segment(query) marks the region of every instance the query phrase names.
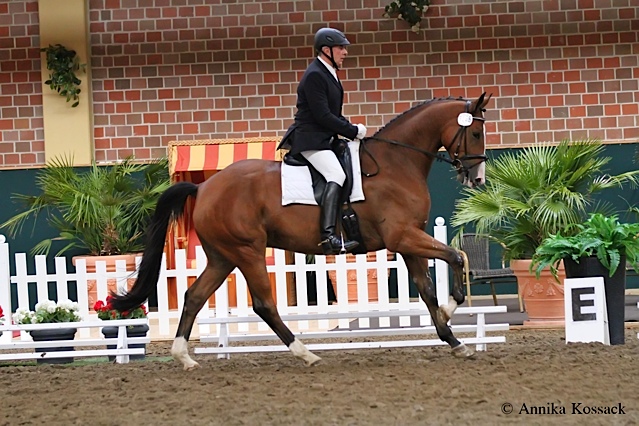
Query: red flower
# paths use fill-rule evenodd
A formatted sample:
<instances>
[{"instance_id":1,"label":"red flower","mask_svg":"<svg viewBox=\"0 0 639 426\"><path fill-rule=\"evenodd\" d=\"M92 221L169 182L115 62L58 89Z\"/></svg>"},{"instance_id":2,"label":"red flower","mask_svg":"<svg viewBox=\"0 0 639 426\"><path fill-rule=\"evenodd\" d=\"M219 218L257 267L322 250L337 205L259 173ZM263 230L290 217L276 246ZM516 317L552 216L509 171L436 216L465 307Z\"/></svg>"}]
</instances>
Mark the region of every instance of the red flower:
<instances>
[{"instance_id":1,"label":"red flower","mask_svg":"<svg viewBox=\"0 0 639 426\"><path fill-rule=\"evenodd\" d=\"M2 318L4 316L3 313L2 307L0 305L0 318Z\"/></svg>"},{"instance_id":2,"label":"red flower","mask_svg":"<svg viewBox=\"0 0 639 426\"><path fill-rule=\"evenodd\" d=\"M113 298L109 296L106 300L106 304L101 301L97 301L94 305L94 309L97 313L99 319L106 320L137 318L143 318L147 317L147 310L145 306L141 305L131 310L123 311L119 311L113 308L111 304Z\"/></svg>"}]
</instances>

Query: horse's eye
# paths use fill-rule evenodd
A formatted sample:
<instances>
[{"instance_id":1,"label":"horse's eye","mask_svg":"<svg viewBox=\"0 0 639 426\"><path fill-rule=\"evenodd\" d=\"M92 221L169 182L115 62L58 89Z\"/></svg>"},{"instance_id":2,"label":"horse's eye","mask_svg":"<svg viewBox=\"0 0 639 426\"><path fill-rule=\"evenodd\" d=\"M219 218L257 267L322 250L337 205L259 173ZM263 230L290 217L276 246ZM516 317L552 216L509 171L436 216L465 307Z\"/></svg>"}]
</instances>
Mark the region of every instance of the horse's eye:
<instances>
[{"instance_id":1,"label":"horse's eye","mask_svg":"<svg viewBox=\"0 0 639 426\"><path fill-rule=\"evenodd\" d=\"M472 132L473 137L476 139L480 139L480 138L482 134L481 132Z\"/></svg>"}]
</instances>

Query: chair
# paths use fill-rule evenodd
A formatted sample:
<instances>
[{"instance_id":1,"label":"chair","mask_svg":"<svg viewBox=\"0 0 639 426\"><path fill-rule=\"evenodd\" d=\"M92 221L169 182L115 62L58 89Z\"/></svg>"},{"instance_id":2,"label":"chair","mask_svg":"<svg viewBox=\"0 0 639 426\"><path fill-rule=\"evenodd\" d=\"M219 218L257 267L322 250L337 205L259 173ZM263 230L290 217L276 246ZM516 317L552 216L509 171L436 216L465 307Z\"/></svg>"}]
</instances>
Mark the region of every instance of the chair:
<instances>
[{"instance_id":1,"label":"chair","mask_svg":"<svg viewBox=\"0 0 639 426\"><path fill-rule=\"evenodd\" d=\"M511 269L507 267L502 263L502 268L498 269L490 269L489 238L474 233L463 234L461 241L461 251L464 262L464 268L465 272L464 279L466 284L468 303L468 307L472 306L471 297L471 284L490 284L494 303L497 306L497 298L495 288L495 283L517 282L516 277ZM522 298L518 288L518 296L520 312L524 312Z\"/></svg>"}]
</instances>

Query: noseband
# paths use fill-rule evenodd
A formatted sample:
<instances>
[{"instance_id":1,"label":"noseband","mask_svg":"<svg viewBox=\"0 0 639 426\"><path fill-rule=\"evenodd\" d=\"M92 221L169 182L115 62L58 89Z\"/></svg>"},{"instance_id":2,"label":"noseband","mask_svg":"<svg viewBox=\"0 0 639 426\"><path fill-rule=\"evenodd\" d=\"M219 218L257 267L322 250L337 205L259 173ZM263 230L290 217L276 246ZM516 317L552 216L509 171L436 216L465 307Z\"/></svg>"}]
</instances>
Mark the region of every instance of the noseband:
<instances>
[{"instance_id":1,"label":"noseband","mask_svg":"<svg viewBox=\"0 0 639 426\"><path fill-rule=\"evenodd\" d=\"M467 150L467 140L465 131L474 120L485 122L485 118L473 116L470 112L471 101L466 100L465 111L466 117L470 116L470 122L462 124L460 123L461 119L458 119L459 127L450 145L452 148L457 142L457 145L450 159L440 154L430 152L421 148L399 142L394 140L373 136L364 138L362 142L370 140L376 140L414 150L436 159L436 160L445 162L453 166L459 174L464 173L468 178L470 170L476 167L487 159L486 155L464 155L459 158L459 152L463 143L465 153ZM379 173L379 165L376 160L368 150L365 143L362 144L362 149L375 163L377 170L372 174L361 172L367 177L373 177ZM469 167L464 166L463 162L468 160L480 160L479 162ZM447 151L450 152L448 148L444 145ZM473 112L477 112L477 107Z\"/></svg>"}]
</instances>

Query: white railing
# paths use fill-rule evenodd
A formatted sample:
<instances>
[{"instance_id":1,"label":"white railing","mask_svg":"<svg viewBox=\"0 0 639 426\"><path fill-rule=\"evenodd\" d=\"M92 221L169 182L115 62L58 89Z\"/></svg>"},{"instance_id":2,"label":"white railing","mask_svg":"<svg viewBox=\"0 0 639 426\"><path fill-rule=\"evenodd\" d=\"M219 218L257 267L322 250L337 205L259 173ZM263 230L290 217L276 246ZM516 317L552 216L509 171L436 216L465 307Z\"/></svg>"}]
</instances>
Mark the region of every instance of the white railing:
<instances>
[{"instance_id":1,"label":"white railing","mask_svg":"<svg viewBox=\"0 0 639 426\"><path fill-rule=\"evenodd\" d=\"M274 249L274 264L266 267L274 280L276 300L280 314L288 317L296 315L324 315L324 318L312 318L287 322L293 333L325 332L332 328L348 329L351 318L357 318L359 328L370 328L370 316L345 314L387 311L406 312L406 315L380 315L378 327L389 328L392 320L397 322L394 328L411 326L411 317L419 317L419 326L431 326L423 301L409 297L409 273L400 255L394 260L388 260L386 251L381 249L371 261L364 255L357 255L353 263L347 262L346 256L335 256L335 263L327 263L326 256L315 256L315 264L307 264L305 255L295 252L293 264L286 264L285 251ZM107 272L104 262L96 262L96 272L88 272L83 259L76 261L75 272L67 271L65 258L56 258L54 271L49 273L45 256L35 256L35 274L28 274L26 253L15 254L15 276L10 274L9 249L4 237L0 235L0 303L8 317L17 308L33 306L34 301L29 300L29 285L35 283L38 300L49 299L49 283L55 283L57 299L68 298L67 285L73 281L77 287L77 297L82 318L87 321L97 320L97 315L88 306L88 281L96 280L97 300L104 300L108 294L108 280L117 280L117 288L124 288L129 280L136 277L136 271L127 271L125 261L118 261L115 272ZM194 266L187 263L186 250L175 250L175 269L167 269L165 257L162 262L157 288L157 309L149 313L150 338L173 338L189 282L201 274L207 262L201 247L197 247ZM208 301L198 315L198 323L191 337L217 336L221 333L267 333L271 330L262 322L257 323L236 321L220 322L206 320L213 318L254 317L244 277L236 268L215 294L215 306ZM449 293L448 268L444 261L429 262L440 303L447 303ZM317 300L315 306L308 303L306 274L310 270L316 274ZM333 284L337 298L336 304L329 303L327 287L327 271L335 271L336 279ZM390 269L396 269L398 294L396 298L389 298L388 274ZM433 235L440 241L447 242L446 227L442 218L437 218ZM169 309L169 279L176 289L177 309ZM235 282L237 306L230 306L230 281ZM370 287L367 275L370 270L377 270L377 283ZM11 283L17 287L17 307L11 304ZM295 276L295 289L287 288L287 273ZM80 338L91 338L91 330L82 327L79 331ZM355 271L356 282L347 282L348 271ZM377 298L370 297L368 289L376 290ZM22 330L22 340L29 340L28 334ZM5 332L0 341L12 339ZM329 314L342 314L341 318L331 318ZM462 313L469 308L460 308Z\"/></svg>"},{"instance_id":2,"label":"white railing","mask_svg":"<svg viewBox=\"0 0 639 426\"><path fill-rule=\"evenodd\" d=\"M0 325L0 332L10 337L13 331L27 332L34 330L51 330L67 328L79 328L80 330L107 326L116 326L118 330L117 338L84 339L80 340L28 341L13 342L8 338L6 342L0 341L0 361L27 359L37 360L59 358L114 356L116 363L128 363L130 355L145 355L145 347L134 348L128 345L137 345L150 343L150 337L128 337L126 330L127 326L144 325L149 321L145 319L127 319L129 320L93 321L88 321L64 323L54 323L19 325ZM17 352L22 349L64 348L87 347L93 346L108 346L104 349L66 350L54 351L50 350L37 352L30 351L26 352ZM1 353L4 350L10 350L10 353Z\"/></svg>"}]
</instances>

